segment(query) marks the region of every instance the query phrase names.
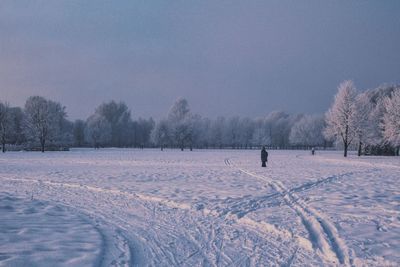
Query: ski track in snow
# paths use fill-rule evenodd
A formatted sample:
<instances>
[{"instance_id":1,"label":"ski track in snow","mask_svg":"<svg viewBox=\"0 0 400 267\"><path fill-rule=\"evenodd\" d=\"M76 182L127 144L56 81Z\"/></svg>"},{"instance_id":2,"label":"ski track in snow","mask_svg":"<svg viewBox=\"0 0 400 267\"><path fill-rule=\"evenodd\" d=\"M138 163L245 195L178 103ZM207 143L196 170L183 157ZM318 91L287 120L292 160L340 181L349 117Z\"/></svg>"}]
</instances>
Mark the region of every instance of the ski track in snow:
<instances>
[{"instance_id":1,"label":"ski track in snow","mask_svg":"<svg viewBox=\"0 0 400 267\"><path fill-rule=\"evenodd\" d=\"M179 203L166 199L121 191L116 189L101 188L96 186L90 186L82 184L59 182L45 180L10 178L2 178L5 180L34 184L42 190L44 185L55 187L57 191L66 188L92 191L97 193L110 194L117 196L124 196L131 200L150 202L159 205L164 205L168 208L186 210L199 214L191 205L183 203ZM101 266L140 266L141 261L137 262L132 259L128 259L130 254L136 254L131 247L127 239L118 228L122 229L125 232L129 232L130 223L114 213L111 217L101 210L92 211L83 206L77 207L69 206L70 208L82 211L87 214L99 223L106 224L117 221L113 226L114 228L113 246L117 248L119 255L114 257L120 261L113 260ZM174 255L169 253L162 249L162 245L159 241L159 248L152 247L153 253L157 256L163 255L163 258L169 259L169 265L182 266L195 255L200 254L204 259L205 264L211 266L222 266L229 262L229 266L238 266L241 260L235 261L223 252L223 239L216 239L215 229L212 224L208 246L217 254L215 264L208 260L207 256L202 252L205 247L200 245L187 231L185 233L189 240L197 249L186 258L180 261L174 258ZM233 221L244 226L252 228L257 231L262 231L268 234L275 234L297 242L306 249L310 249L305 239L288 231L278 229L274 226L263 222L257 222L247 218L241 218L237 219L236 216L228 216L229 221ZM221 217L226 218L225 214L222 214L217 211L204 208L201 212L207 215L214 216L215 221ZM252 256L244 255L242 259ZM173 229L169 229L169 233L173 233ZM111 245L106 246L109 250ZM141 205L146 206L145 202ZM60 203L65 206L65 203ZM160 264L160 262L155 263Z\"/></svg>"},{"instance_id":2,"label":"ski track in snow","mask_svg":"<svg viewBox=\"0 0 400 267\"><path fill-rule=\"evenodd\" d=\"M348 264L348 254L336 244L344 246L341 240L338 240L336 229L320 215L317 215L316 211L311 211L310 207L305 208L305 203L300 204L300 198L294 194L294 192L301 191L331 182L342 177L353 173L347 173L339 175L335 175L313 182L309 182L287 190L281 183L269 179L263 176L259 176L241 168L237 167L232 164L230 159L225 159L225 164L231 167L235 167L246 174L262 180L274 188L277 193L262 197L257 202L253 197L250 201L247 199L243 199L226 209L231 214L239 213L238 220L234 217L228 217L232 220L234 220L238 223L246 226L264 230L292 239L299 242L299 246L304 246L307 250L309 246L304 238L296 236L288 231L278 229L274 226L270 225L265 222L257 222L247 218L242 218L247 214L255 211L263 207L261 204L270 198L279 197L283 198L286 203L298 213L301 217L312 238L310 242L313 246L320 249L325 260L335 263L338 258L341 264ZM87 190L99 193L105 193L120 196L124 196L130 199L147 201L164 205L170 208L177 209L190 210L194 212L193 208L190 204L182 203L178 203L167 199L122 191L117 189L111 189L72 183L57 182L45 180L6 178L8 180L22 182L35 183L39 185L47 185ZM328 242L323 239L320 234L322 231L316 222L318 221L324 229L326 234L331 238L329 243L333 244L337 258L333 255L329 248ZM175 260L169 263L176 265L181 265L196 254L201 254L203 247L196 243L197 250L194 253L190 254L186 260L179 262ZM202 211L208 215L212 215L217 217L226 215L227 211L220 211L204 209ZM222 255L229 261L233 260L221 253L221 249L223 241L220 241L221 247L213 246L218 258ZM125 225L130 224L120 218L116 218ZM216 259L216 266L220 266L219 264L220 260ZM194 244L197 242L191 238L191 235L187 234L191 239ZM251 208L247 206L249 202L252 202ZM84 211L92 215L89 210ZM312 217L305 215L309 213ZM167 255L163 250L162 254ZM213 265L209 261L208 265ZM96 215L99 216L101 212Z\"/></svg>"},{"instance_id":3,"label":"ski track in snow","mask_svg":"<svg viewBox=\"0 0 400 267\"><path fill-rule=\"evenodd\" d=\"M281 195L282 195L285 201L301 218L303 223L309 234L313 247L319 250L326 261L336 264L338 263L349 266L350 264L348 249L343 240L341 240L337 231L333 224L327 220L324 216L310 207L295 194L295 190L300 190L307 187L315 186L323 182L320 180L314 183L308 183L291 190L289 190L279 181L273 180L266 177L255 174L249 171L234 165L230 159L226 159L224 164L236 168L242 172L265 182L269 185ZM327 178L324 182L331 180L333 178Z\"/></svg>"}]
</instances>

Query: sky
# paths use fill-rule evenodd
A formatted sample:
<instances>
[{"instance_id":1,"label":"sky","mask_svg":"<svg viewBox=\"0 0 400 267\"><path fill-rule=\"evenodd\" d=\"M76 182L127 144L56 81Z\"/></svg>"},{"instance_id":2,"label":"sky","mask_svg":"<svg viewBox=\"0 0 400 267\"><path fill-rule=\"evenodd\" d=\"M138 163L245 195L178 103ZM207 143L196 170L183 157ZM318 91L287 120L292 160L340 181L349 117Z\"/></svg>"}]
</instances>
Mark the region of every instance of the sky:
<instances>
[{"instance_id":1,"label":"sky","mask_svg":"<svg viewBox=\"0 0 400 267\"><path fill-rule=\"evenodd\" d=\"M360 0L348 1L266 1L204 0L200 1L98 0L1 0L0 5L0 101L6 101L15 106L23 106L28 96L39 95L65 104L70 119L86 119L99 104L109 100L124 101L130 108L133 116L162 118L177 98L183 97L187 99L193 112L209 117L236 115L254 117L263 116L274 110L282 110L291 113L324 113L330 105L341 81L351 78L360 91L384 84L400 83L400 0L373 1Z\"/></svg>"}]
</instances>

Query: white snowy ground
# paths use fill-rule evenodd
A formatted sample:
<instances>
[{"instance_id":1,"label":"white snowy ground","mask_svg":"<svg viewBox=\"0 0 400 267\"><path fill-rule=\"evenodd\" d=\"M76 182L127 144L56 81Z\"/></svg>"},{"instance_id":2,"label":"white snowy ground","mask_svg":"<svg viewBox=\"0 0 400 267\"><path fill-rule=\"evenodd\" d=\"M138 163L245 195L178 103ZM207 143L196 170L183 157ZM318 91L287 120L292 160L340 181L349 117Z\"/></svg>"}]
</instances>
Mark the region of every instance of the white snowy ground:
<instances>
[{"instance_id":1,"label":"white snowy ground","mask_svg":"<svg viewBox=\"0 0 400 267\"><path fill-rule=\"evenodd\" d=\"M268 168L260 168L259 151L190 151L129 150L107 149L96 151L87 149L68 152L12 152L0 155L0 266L256 266L400 266L400 157L357 157L353 155L345 160L339 152L318 152L314 157L303 151L270 151Z\"/></svg>"}]
</instances>

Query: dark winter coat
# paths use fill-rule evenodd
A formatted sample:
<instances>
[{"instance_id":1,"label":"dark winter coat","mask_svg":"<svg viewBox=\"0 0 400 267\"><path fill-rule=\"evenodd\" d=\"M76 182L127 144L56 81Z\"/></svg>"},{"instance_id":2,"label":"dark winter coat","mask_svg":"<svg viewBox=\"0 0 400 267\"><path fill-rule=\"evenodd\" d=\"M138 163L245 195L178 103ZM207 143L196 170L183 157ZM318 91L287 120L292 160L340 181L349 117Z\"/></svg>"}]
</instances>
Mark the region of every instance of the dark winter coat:
<instances>
[{"instance_id":1,"label":"dark winter coat","mask_svg":"<svg viewBox=\"0 0 400 267\"><path fill-rule=\"evenodd\" d=\"M261 152L261 161L263 162L267 162L268 160L268 152L264 149L262 149Z\"/></svg>"}]
</instances>

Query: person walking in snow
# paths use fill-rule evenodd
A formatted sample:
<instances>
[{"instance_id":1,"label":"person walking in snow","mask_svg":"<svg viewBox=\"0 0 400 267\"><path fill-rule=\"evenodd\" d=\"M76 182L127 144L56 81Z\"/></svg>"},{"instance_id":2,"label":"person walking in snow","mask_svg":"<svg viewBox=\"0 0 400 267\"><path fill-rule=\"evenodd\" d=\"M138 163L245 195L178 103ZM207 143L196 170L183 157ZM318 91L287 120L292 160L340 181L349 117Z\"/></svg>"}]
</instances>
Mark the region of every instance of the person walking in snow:
<instances>
[{"instance_id":1,"label":"person walking in snow","mask_svg":"<svg viewBox=\"0 0 400 267\"><path fill-rule=\"evenodd\" d=\"M314 156L315 155L315 151L314 146L311 151L312 155Z\"/></svg>"},{"instance_id":2,"label":"person walking in snow","mask_svg":"<svg viewBox=\"0 0 400 267\"><path fill-rule=\"evenodd\" d=\"M265 146L263 146L261 152L261 157L262 167L266 167L266 163L268 160L268 153L265 148Z\"/></svg>"}]
</instances>

